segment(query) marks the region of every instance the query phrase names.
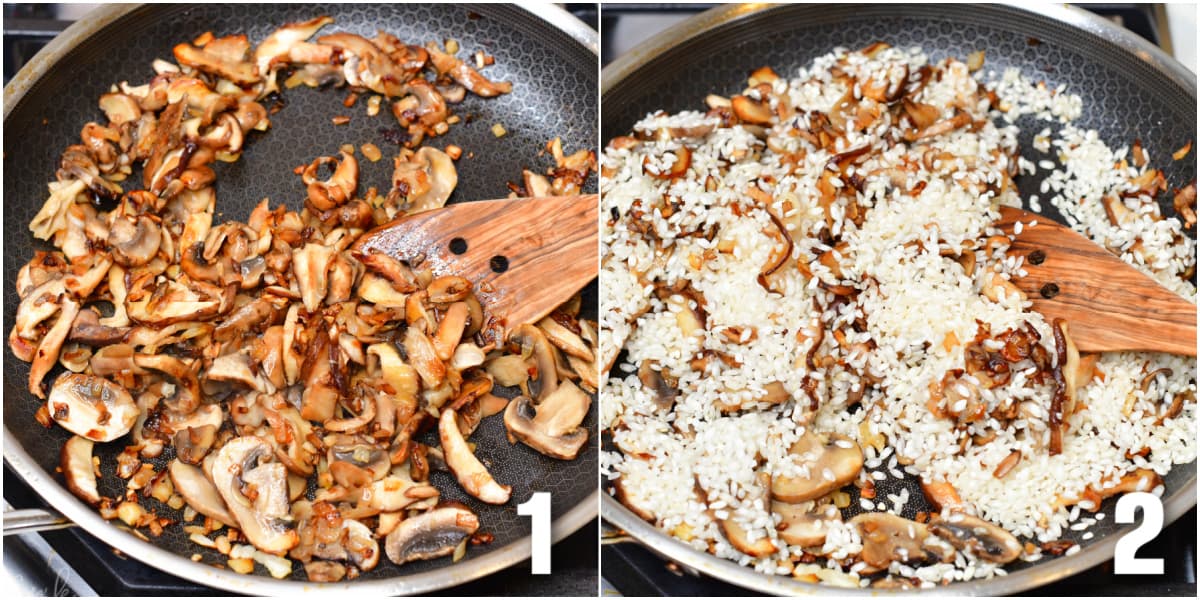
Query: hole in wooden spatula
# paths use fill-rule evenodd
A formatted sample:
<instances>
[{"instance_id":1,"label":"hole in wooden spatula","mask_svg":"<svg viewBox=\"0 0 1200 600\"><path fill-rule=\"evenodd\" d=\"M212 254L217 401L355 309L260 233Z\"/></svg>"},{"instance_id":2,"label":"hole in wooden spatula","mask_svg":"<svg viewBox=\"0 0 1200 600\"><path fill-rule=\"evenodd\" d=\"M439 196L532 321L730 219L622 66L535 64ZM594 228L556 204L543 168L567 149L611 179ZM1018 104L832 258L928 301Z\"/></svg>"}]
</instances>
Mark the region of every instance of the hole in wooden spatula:
<instances>
[{"instance_id":1,"label":"hole in wooden spatula","mask_svg":"<svg viewBox=\"0 0 1200 600\"><path fill-rule=\"evenodd\" d=\"M1058 285L1054 283L1047 283L1041 288L1040 292L1043 297L1047 299L1051 299L1058 295L1060 290Z\"/></svg>"},{"instance_id":2,"label":"hole in wooden spatula","mask_svg":"<svg viewBox=\"0 0 1200 600\"><path fill-rule=\"evenodd\" d=\"M1033 265L1041 265L1046 259L1046 255L1044 251L1040 250L1035 250L1029 254L1028 257L1029 262Z\"/></svg>"},{"instance_id":3,"label":"hole in wooden spatula","mask_svg":"<svg viewBox=\"0 0 1200 600\"><path fill-rule=\"evenodd\" d=\"M465 239L458 237L451 239L449 244L449 248L451 252L457 255L461 255L467 251L468 245Z\"/></svg>"},{"instance_id":4,"label":"hole in wooden spatula","mask_svg":"<svg viewBox=\"0 0 1200 600\"><path fill-rule=\"evenodd\" d=\"M492 271L496 273L503 273L509 268L508 260L506 257L497 255L491 258L489 265Z\"/></svg>"}]
</instances>

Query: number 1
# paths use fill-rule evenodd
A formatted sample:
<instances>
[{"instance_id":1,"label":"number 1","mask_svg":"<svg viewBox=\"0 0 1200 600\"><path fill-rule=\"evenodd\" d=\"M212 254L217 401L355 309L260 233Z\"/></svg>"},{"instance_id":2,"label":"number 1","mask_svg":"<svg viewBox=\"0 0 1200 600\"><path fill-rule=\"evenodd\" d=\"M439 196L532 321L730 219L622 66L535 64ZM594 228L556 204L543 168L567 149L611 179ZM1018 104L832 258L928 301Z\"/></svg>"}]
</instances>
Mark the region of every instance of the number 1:
<instances>
[{"instance_id":1,"label":"number 1","mask_svg":"<svg viewBox=\"0 0 1200 600\"><path fill-rule=\"evenodd\" d=\"M531 540L532 544L531 573L535 575L546 575L551 574L551 566L550 551L551 543L550 520L550 509L551 494L544 492L535 492L529 501L518 505L518 515L531 517L532 525Z\"/></svg>"}]
</instances>

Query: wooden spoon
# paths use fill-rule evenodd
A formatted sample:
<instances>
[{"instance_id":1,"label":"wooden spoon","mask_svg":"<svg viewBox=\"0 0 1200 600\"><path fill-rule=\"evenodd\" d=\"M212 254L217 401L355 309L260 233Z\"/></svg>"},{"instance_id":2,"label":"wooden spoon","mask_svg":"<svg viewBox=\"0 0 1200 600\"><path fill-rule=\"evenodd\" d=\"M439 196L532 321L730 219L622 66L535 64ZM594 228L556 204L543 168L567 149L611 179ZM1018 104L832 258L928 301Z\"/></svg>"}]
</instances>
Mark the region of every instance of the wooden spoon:
<instances>
[{"instance_id":1,"label":"wooden spoon","mask_svg":"<svg viewBox=\"0 0 1200 600\"><path fill-rule=\"evenodd\" d=\"M1022 266L1029 274L1012 280L1033 302L1033 308L1051 320L1062 317L1069 324L1072 339L1080 351L1089 352L1135 350L1160 351L1196 357L1197 307L1080 234L1043 216L1018 209L1000 207L1001 217L996 226L1013 236L1017 220L1023 222L1022 231L1016 235L1008 254L1025 258ZM1029 223L1036 220L1036 226L1029 228Z\"/></svg>"},{"instance_id":2,"label":"wooden spoon","mask_svg":"<svg viewBox=\"0 0 1200 600\"><path fill-rule=\"evenodd\" d=\"M354 244L355 252L380 252L413 265L431 268L435 275L457 275L472 280L481 305L509 331L522 323L534 323L568 300L598 275L598 195L588 195L463 202L401 218L367 233Z\"/></svg>"}]
</instances>

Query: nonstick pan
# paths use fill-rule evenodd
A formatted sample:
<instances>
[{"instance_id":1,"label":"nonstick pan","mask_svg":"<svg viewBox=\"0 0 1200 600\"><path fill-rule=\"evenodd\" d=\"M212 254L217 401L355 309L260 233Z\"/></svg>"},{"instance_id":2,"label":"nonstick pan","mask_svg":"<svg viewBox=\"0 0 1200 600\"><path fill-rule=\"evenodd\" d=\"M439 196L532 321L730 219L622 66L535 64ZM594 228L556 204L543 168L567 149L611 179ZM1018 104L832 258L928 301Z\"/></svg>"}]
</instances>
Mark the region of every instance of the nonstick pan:
<instances>
[{"instance_id":1,"label":"nonstick pan","mask_svg":"<svg viewBox=\"0 0 1200 600\"><path fill-rule=\"evenodd\" d=\"M217 35L244 33L255 43L283 24L329 14L337 21L323 32L347 31L371 37L380 28L412 44L455 39L467 53L482 50L497 58L487 76L513 82L512 94L489 100L471 97L455 111L465 119L429 144L441 148L454 143L465 150L458 164L459 184L450 202L506 197L508 181L520 182L523 167L543 173L552 160L538 152L557 135L567 151L597 147L597 33L553 5L528 10L509 5L281 5L217 4L104 7L72 26L33 59L5 89L4 180L4 219L7 224L4 258L4 328L11 329L18 302L13 282L20 267L46 245L36 243L26 226L44 201L62 150L77 141L83 124L103 118L96 99L113 84L126 80L136 85L153 77L152 60L172 58L172 46L211 30ZM70 494L54 473L59 449L69 435L61 428L42 429L32 418L39 402L24 388L29 366L4 352L4 457L13 469L57 511L128 556L192 581L238 593L289 595L304 591L362 592L374 595L418 593L459 584L501 569L530 556L530 518L517 515L516 507L536 491L551 492L552 538L559 540L595 518L597 510L597 443L594 435L576 461L560 461L545 457L523 445L509 445L500 419L487 419L472 439L498 480L513 485L513 501L497 508L468 497L447 473L434 473L434 482L446 499L464 502L480 515L481 529L494 535L493 543L472 547L458 564L447 558L395 566L386 560L357 580L321 585L306 582L298 563L290 580L274 580L259 566L255 575L241 575L209 565L224 562L224 556L193 544L177 525L147 543L107 521ZM252 135L241 161L217 165L218 219L246 219L252 207L265 197L299 210L305 191L292 169L322 155L334 155L342 144L376 143L388 158L398 150L380 130L397 126L388 111L370 119L362 101L350 109L341 105L347 91L299 88L283 93L285 106L273 117L269 132ZM362 161L360 188L390 189L390 159L373 163ZM101 494L117 495L114 455L125 445L119 442L96 445L106 475ZM584 314L596 318L595 283L585 291ZM352 116L348 125L333 126L333 115ZM509 133L497 139L490 129L499 122ZM583 424L595 431L595 407ZM594 177L585 191L595 192ZM200 563L188 559L199 551ZM159 513L179 518L166 508Z\"/></svg>"},{"instance_id":2,"label":"nonstick pan","mask_svg":"<svg viewBox=\"0 0 1200 600\"><path fill-rule=\"evenodd\" d=\"M703 100L709 92L727 96L741 92L748 74L766 64L784 76L837 46L860 48L880 40L898 47L921 46L933 61L986 49L986 69L1000 73L1009 65L1053 88L1064 83L1070 92L1082 96L1085 111L1075 124L1098 132L1113 147L1141 139L1155 154L1154 166L1165 170L1166 179L1178 188L1197 177L1194 153L1182 161L1169 161L1168 154L1193 139L1196 129L1196 76L1143 39L1082 10L1055 4L1021 7L990 5L869 5L729 5L709 10L659 35L612 63L602 74L602 139L628 134L635 122L654 111L705 110ZM761 592L788 595L864 593L763 574L690 548L637 517L607 493L602 500L602 515L610 524L662 556L695 571ZM1063 537L1083 546L1079 553L1030 563L1010 562L1007 576L952 584L918 592L954 595L1003 595L1037 587L1084 570L1112 557L1117 540L1135 526L1117 525L1111 517L1087 529L1096 537L1083 541L1081 532L1069 532ZM1165 479L1164 512L1168 524L1196 504L1196 470L1194 462L1176 466ZM901 486L911 490L904 516L929 510L915 478L878 487L879 496L898 493ZM1040 177L1022 177L1022 198L1037 193ZM1033 134L1043 127L1023 124L1022 148L1031 148ZM1114 516L1115 499L1108 500L1100 510ZM1061 222L1061 216L1047 203L1044 214ZM873 588L871 594L900 593ZM856 511L859 502L854 498L848 511ZM1164 214L1175 214L1164 202Z\"/></svg>"}]
</instances>

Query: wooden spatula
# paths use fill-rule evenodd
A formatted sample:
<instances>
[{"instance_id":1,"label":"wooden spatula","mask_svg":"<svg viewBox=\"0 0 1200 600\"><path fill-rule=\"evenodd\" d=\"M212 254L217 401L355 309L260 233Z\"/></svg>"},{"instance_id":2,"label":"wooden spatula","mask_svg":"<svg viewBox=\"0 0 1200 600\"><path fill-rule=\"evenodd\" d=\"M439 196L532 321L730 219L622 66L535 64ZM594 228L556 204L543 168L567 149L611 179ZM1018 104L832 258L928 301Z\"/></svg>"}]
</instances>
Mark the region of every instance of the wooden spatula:
<instances>
[{"instance_id":1,"label":"wooden spatula","mask_svg":"<svg viewBox=\"0 0 1200 600\"><path fill-rule=\"evenodd\" d=\"M1023 223L1021 232L1016 234L1009 254L1025 257L1023 267L1029 275L1012 280L1033 301L1033 308L1050 319L1062 318L1069 322L1071 337L1080 351L1110 351L1133 350L1160 351L1196 357L1197 307L1080 234L1041 215L1003 206L997 226L1012 236L1017 220ZM1036 226L1028 227L1029 223L1036 220Z\"/></svg>"},{"instance_id":2,"label":"wooden spatula","mask_svg":"<svg viewBox=\"0 0 1200 600\"><path fill-rule=\"evenodd\" d=\"M458 275L475 282L477 296L488 313L502 319L506 331L524 323L537 322L574 294L598 275L598 195L586 195L464 202L402 218L369 232L356 242L355 250L362 252L378 251L403 261L430 267L435 275Z\"/></svg>"}]
</instances>

